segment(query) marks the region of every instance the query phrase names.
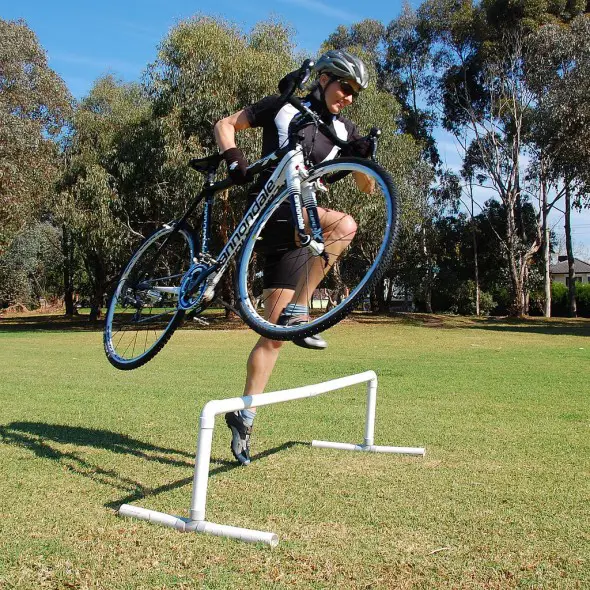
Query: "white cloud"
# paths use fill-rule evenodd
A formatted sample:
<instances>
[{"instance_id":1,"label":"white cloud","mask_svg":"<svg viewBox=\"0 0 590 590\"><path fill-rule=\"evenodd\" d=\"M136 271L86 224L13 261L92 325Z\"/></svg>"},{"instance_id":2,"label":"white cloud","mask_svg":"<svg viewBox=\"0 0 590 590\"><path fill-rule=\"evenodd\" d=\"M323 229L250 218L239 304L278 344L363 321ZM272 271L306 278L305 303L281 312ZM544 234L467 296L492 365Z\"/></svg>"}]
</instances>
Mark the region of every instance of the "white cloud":
<instances>
[{"instance_id":1,"label":"white cloud","mask_svg":"<svg viewBox=\"0 0 590 590\"><path fill-rule=\"evenodd\" d=\"M339 19L342 21L351 23L353 22L363 20L358 15L348 12L321 2L318 0L278 0L282 3L296 5L314 12Z\"/></svg>"},{"instance_id":2,"label":"white cloud","mask_svg":"<svg viewBox=\"0 0 590 590\"><path fill-rule=\"evenodd\" d=\"M129 74L137 77L142 70L144 66L121 60L113 59L97 59L79 54L69 53L63 53L58 52L50 54L50 61L54 62L85 66L99 70L102 72L107 71L112 71Z\"/></svg>"}]
</instances>

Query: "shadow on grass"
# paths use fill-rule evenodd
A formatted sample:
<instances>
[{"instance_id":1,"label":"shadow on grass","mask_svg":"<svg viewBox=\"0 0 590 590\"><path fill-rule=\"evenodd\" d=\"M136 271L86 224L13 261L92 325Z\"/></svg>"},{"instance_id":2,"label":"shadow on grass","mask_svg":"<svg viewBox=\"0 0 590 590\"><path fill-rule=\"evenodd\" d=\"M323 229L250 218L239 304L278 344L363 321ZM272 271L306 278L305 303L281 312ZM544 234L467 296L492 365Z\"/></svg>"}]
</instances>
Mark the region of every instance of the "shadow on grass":
<instances>
[{"instance_id":1,"label":"shadow on grass","mask_svg":"<svg viewBox=\"0 0 590 590\"><path fill-rule=\"evenodd\" d=\"M0 427L0 441L8 445L18 446L29 450L39 457L56 461L69 471L126 493L125 497L106 503L105 507L116 509L121 505L166 492L191 484L193 480L193 475L152 488L146 486L112 469L106 469L96 465L79 455L80 447L101 448L116 454L124 454L180 468L194 469L194 454L170 448L150 444L112 431L34 422L13 422ZM241 467L236 463L211 457L211 463L219 466L210 470L209 477ZM290 441L281 445L254 455L252 460L258 460L298 445L307 444L299 441ZM73 445L78 448L74 450L58 448L50 443L61 445Z\"/></svg>"},{"instance_id":2,"label":"shadow on grass","mask_svg":"<svg viewBox=\"0 0 590 590\"><path fill-rule=\"evenodd\" d=\"M590 336L590 323L589 319L543 318L486 318L474 321L471 328L476 329L505 332L530 333L552 335L581 336Z\"/></svg>"},{"instance_id":3,"label":"shadow on grass","mask_svg":"<svg viewBox=\"0 0 590 590\"><path fill-rule=\"evenodd\" d=\"M104 319L94 321L90 321L87 315L67 316L60 314L35 314L26 315L12 315L0 316L0 333L33 332L102 332L104 328ZM237 316L225 317L225 312L215 310L211 312L207 310L201 317L209 324L207 325L192 320L189 315L178 329L185 330L200 330L209 329L213 330L230 329L247 329L246 325Z\"/></svg>"},{"instance_id":4,"label":"shadow on grass","mask_svg":"<svg viewBox=\"0 0 590 590\"><path fill-rule=\"evenodd\" d=\"M584 318L555 318L525 317L527 318L455 316L419 313L399 313L391 315L355 314L349 318L362 325L404 325L440 329L472 329L508 332L532 333L554 335L590 336L590 319Z\"/></svg>"}]
</instances>

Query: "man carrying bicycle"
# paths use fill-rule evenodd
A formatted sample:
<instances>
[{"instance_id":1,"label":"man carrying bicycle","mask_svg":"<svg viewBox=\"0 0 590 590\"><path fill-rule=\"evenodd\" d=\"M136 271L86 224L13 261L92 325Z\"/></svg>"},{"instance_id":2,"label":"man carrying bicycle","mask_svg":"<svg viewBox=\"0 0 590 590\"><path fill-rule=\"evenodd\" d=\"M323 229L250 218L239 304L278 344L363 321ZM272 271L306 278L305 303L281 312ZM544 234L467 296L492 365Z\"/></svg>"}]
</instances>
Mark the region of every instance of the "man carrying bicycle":
<instances>
[{"instance_id":1,"label":"man carrying bicycle","mask_svg":"<svg viewBox=\"0 0 590 590\"><path fill-rule=\"evenodd\" d=\"M370 154L372 146L369 140L361 137L355 124L340 114L368 84L368 71L360 59L343 50L331 50L322 55L313 68L319 76L311 91L302 102L321 117L339 139L349 142L345 154L325 135L312 126L303 129L302 146L307 159L314 165L341 155L367 158ZM265 248L264 285L265 318L286 325L305 323L309 316L308 301L324 274L323 259L317 258L304 275L300 269L304 266L296 262L300 252L295 231L295 224L289 203L281 204L273 223L267 224L260 247ZM281 103L278 96L269 96L252 105L217 122L214 129L218 147L227 165L229 174L235 185L248 183L247 161L235 142L235 133L251 127L263 127L263 157L287 143L289 124L299 112L293 105ZM244 396L263 392L276 363L282 342L261 337L249 355ZM356 233L356 223L351 216L329 209L317 208L324 237L333 244L330 257L325 263L331 266L348 246ZM226 422L232 433L231 452L241 465L250 464L250 438L256 408L226 414ZM319 350L327 348L327 344L320 334L293 341L299 346ZM361 173L354 172L354 178L361 192L371 193L374 187L373 180ZM266 176L252 193L256 196L268 177ZM280 82L288 82L289 75Z\"/></svg>"}]
</instances>

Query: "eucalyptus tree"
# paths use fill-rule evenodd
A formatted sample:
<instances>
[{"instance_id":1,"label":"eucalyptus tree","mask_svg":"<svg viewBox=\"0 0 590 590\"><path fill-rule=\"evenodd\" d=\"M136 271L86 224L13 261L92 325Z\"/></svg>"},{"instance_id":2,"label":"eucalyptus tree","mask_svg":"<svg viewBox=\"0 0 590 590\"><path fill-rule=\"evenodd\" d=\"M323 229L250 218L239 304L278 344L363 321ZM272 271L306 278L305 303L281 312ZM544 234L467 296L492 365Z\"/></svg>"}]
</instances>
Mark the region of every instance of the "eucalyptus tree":
<instances>
[{"instance_id":1,"label":"eucalyptus tree","mask_svg":"<svg viewBox=\"0 0 590 590\"><path fill-rule=\"evenodd\" d=\"M9 21L0 19L0 218L0 256L16 235L38 219L50 199L60 162L59 141L65 124L71 113L71 97L63 81L48 65L47 57L36 36L24 21Z\"/></svg>"},{"instance_id":2,"label":"eucalyptus tree","mask_svg":"<svg viewBox=\"0 0 590 590\"><path fill-rule=\"evenodd\" d=\"M291 28L272 20L260 22L247 34L236 26L223 20L204 16L197 16L181 22L173 28L160 45L156 61L149 66L145 78L145 84L153 104L154 114L173 136L178 168L188 170L186 165L190 157L201 157L217 149L214 141L213 128L216 121L253 103L268 95L276 94L278 82L284 75L299 65L295 57ZM225 243L242 214L247 188L236 187L220 197L218 205L214 210L215 244ZM259 159L262 142L259 129L241 134L236 140L250 162ZM233 301L233 271L224 276L222 287L224 299ZM197 188L199 180L194 172L188 171L191 176L190 186Z\"/></svg>"},{"instance_id":3,"label":"eucalyptus tree","mask_svg":"<svg viewBox=\"0 0 590 590\"><path fill-rule=\"evenodd\" d=\"M570 216L572 207L581 208L590 206L590 173L588 165L590 158L590 56L588 41L590 34L590 16L580 14L567 25L550 24L540 29L531 37L527 76L529 83L535 90L539 98L534 128L537 151L537 166L541 168L548 181L561 187L557 194L565 194L565 219L566 247L569 265L569 299L570 315L576 315L576 306L574 276L574 257L571 238L571 225Z\"/></svg>"},{"instance_id":4,"label":"eucalyptus tree","mask_svg":"<svg viewBox=\"0 0 590 590\"><path fill-rule=\"evenodd\" d=\"M401 224L396 253L390 267L384 275L380 285L373 293L372 300L374 309L386 310L394 294L395 286L400 286L406 291L415 292L417 283L411 269L416 269L415 263L406 264L419 222L423 191L427 191L432 179L431 169L422 165L421 156L422 146L412 135L404 131L400 122L402 118L402 107L398 99L384 83L385 75L386 28L382 24L372 20L365 20L346 28L340 25L322 46L321 51L332 49L345 49L360 56L370 70L370 85L346 110L346 116L355 122L363 134L375 125L382 130L377 158L379 162L390 172L398 189L401 203ZM359 222L359 241L367 248L371 238L371 213L359 201L353 210L355 219Z\"/></svg>"},{"instance_id":5,"label":"eucalyptus tree","mask_svg":"<svg viewBox=\"0 0 590 590\"><path fill-rule=\"evenodd\" d=\"M110 75L97 80L87 96L79 104L74 116L65 149L67 164L59 184L59 194L56 200L55 212L67 229L64 235L64 244L75 249L85 268L91 305L91 319L96 318L111 284L129 252L135 236L141 237L141 227L135 230L133 225L140 222L139 215L149 208L147 196L136 189L138 174L148 176L154 157L141 158L159 153L157 139L144 132L150 125L150 104L138 84L123 84ZM74 257L73 251L65 249L66 259L71 261ZM152 202L151 207L160 208L158 204Z\"/></svg>"},{"instance_id":6,"label":"eucalyptus tree","mask_svg":"<svg viewBox=\"0 0 590 590\"><path fill-rule=\"evenodd\" d=\"M460 138L469 137L471 146L466 154L505 206L507 229L502 246L505 250L513 299L513 314L524 314L526 307L526 284L529 267L542 242L540 225L534 236L525 235L516 220L524 203L525 160L524 155L530 141L531 116L535 111L537 95L527 83L526 72L527 44L531 33L546 23L566 18L580 8L573 2L566 4L526 0L512 6L501 0L486 0L480 4L450 0L428 0L419 8L420 26L431 38L434 50L433 62L438 80L434 97L441 104L443 126Z\"/></svg>"}]
</instances>

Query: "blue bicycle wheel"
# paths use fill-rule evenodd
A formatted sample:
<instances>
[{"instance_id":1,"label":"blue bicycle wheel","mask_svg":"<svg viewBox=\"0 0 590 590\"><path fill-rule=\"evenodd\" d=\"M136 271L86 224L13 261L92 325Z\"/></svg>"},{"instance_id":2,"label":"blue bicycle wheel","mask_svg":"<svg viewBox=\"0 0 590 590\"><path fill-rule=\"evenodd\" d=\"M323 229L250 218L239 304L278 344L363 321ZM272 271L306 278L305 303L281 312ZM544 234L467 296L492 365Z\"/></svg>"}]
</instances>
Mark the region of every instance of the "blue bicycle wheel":
<instances>
[{"instance_id":1,"label":"blue bicycle wheel","mask_svg":"<svg viewBox=\"0 0 590 590\"><path fill-rule=\"evenodd\" d=\"M340 158L311 168L306 184L314 186L324 237L324 251L321 255L298 245L293 224L285 222L285 205L289 199L287 191L282 192L261 215L250 232L241 253L236 280L240 311L245 322L261 335L274 340L290 340L308 337L333 326L362 303L373 290L387 288L381 279L393 254L398 225L399 204L395 187L389 174L373 161L356 158ZM279 319L285 304L294 303L307 311L285 326ZM365 191L372 185L374 190L369 194Z\"/></svg>"},{"instance_id":2,"label":"blue bicycle wheel","mask_svg":"<svg viewBox=\"0 0 590 590\"><path fill-rule=\"evenodd\" d=\"M137 368L155 356L167 342L184 317L185 312L177 307L181 280L193 261L195 250L192 233L188 228L174 229L170 226L164 226L147 238L133 255L119 278L107 311L104 334L104 347L109 362L119 369L126 370Z\"/></svg>"}]
</instances>

